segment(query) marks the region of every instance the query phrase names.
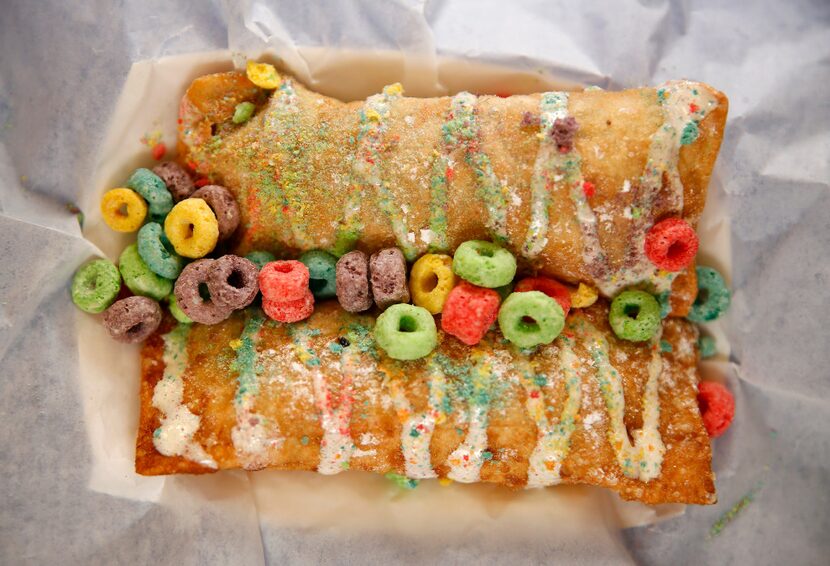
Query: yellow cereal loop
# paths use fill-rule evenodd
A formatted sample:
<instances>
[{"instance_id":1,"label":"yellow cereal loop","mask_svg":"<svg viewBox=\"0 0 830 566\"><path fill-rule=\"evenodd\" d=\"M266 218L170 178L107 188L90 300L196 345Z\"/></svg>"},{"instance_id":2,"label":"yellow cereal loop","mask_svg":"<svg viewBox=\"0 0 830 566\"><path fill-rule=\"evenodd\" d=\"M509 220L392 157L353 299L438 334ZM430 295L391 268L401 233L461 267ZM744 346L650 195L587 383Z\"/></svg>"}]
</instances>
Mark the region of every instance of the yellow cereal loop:
<instances>
[{"instance_id":1,"label":"yellow cereal loop","mask_svg":"<svg viewBox=\"0 0 830 566\"><path fill-rule=\"evenodd\" d=\"M414 304L426 309L432 314L439 314L443 309L447 296L456 284L457 278L452 269L452 259L449 255L437 254L426 254L414 263L410 276L410 290Z\"/></svg>"},{"instance_id":2,"label":"yellow cereal loop","mask_svg":"<svg viewBox=\"0 0 830 566\"><path fill-rule=\"evenodd\" d=\"M119 232L134 232L140 228L147 214L148 207L144 199L136 192L127 188L116 188L105 193L101 201L100 208L105 223L113 230Z\"/></svg>"},{"instance_id":3,"label":"yellow cereal loop","mask_svg":"<svg viewBox=\"0 0 830 566\"><path fill-rule=\"evenodd\" d=\"M404 90L401 83L397 82L392 84L385 86L383 90L383 93L388 96L399 96L403 94Z\"/></svg>"},{"instance_id":4,"label":"yellow cereal loop","mask_svg":"<svg viewBox=\"0 0 830 566\"><path fill-rule=\"evenodd\" d=\"M580 283L577 290L571 293L571 305L575 308L585 308L594 304L598 297L598 293L596 289L583 283Z\"/></svg>"},{"instance_id":5,"label":"yellow cereal loop","mask_svg":"<svg viewBox=\"0 0 830 566\"><path fill-rule=\"evenodd\" d=\"M188 198L175 205L167 216L164 223L164 230L175 250L179 255L190 258L201 258L213 250L218 240L219 232L218 224L215 214L203 199L197 198Z\"/></svg>"},{"instance_id":6,"label":"yellow cereal loop","mask_svg":"<svg viewBox=\"0 0 830 566\"><path fill-rule=\"evenodd\" d=\"M246 72L248 79L257 86L264 89L275 89L279 87L281 83L281 77L273 65L265 63L259 63L252 61L247 62Z\"/></svg>"}]
</instances>

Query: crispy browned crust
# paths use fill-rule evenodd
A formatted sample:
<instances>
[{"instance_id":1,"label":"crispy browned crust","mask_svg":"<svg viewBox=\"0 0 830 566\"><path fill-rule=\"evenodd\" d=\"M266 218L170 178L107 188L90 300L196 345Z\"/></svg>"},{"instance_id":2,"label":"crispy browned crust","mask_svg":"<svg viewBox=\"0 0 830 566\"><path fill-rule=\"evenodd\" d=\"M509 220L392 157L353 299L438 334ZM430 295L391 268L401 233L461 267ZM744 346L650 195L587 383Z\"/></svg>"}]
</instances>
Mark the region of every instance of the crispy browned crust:
<instances>
[{"instance_id":1,"label":"crispy browned crust","mask_svg":"<svg viewBox=\"0 0 830 566\"><path fill-rule=\"evenodd\" d=\"M629 432L642 426L642 398L647 377L646 367L651 354L649 347L615 339L607 324L607 306L600 304L586 310L572 311L563 335L575 337L574 351L580 359L582 402L570 450L561 470L563 483L599 485L618 491L623 498L650 503L677 502L707 504L715 501L710 445L700 417L696 399L698 377L695 328L685 321L670 319L664 322L664 365L659 387L661 435L667 449L659 477L647 482L624 477L607 436L608 419L596 376L590 369L590 357L579 334L582 322L588 321L598 329L610 345L610 359L622 377L625 400L625 423ZM283 446L269 452L263 466L285 470L316 470L320 460L320 443L323 436L318 409L313 402L310 372L298 360L284 325L265 322L257 349L262 367L255 411L277 423ZM188 341L189 362L184 377L184 401L190 411L202 418L195 439L223 469L241 467L230 434L237 421L233 402L237 387L234 349L243 327L243 317L239 315L214 326L193 325ZM393 386L401 386L414 411L426 409L428 370L424 361L397 362L378 352L381 374L356 380L349 434L358 447L367 432L376 438L375 454L352 458L350 470L404 473L401 439L402 421L392 404L383 400ZM528 459L536 443L537 429L525 406L528 392L509 372L494 372L487 450L493 455L481 468L481 481L521 488L527 481ZM136 455L136 472L146 475L209 472L213 470L179 457L164 457L153 448L153 431L160 425L160 414L152 405L153 388L163 373L163 341L160 333L169 329L170 322L146 342L142 352L141 406ZM430 447L431 463L441 478L448 474L447 457L463 440L468 424L456 420L467 409L465 398L450 395L452 410L443 423L437 424ZM334 302L320 304L307 324L321 333L308 342L315 351L323 353L351 322L370 328L374 317L347 314ZM549 379L543 389L549 419L558 420L566 395L565 385L555 360L536 357L538 367ZM333 399L338 400L344 377L337 363L321 354L323 372ZM438 351L461 364L470 358L474 350L442 334ZM510 350L492 330L479 350L499 356L527 355ZM463 378L447 375L453 383Z\"/></svg>"},{"instance_id":2,"label":"crispy browned crust","mask_svg":"<svg viewBox=\"0 0 830 566\"><path fill-rule=\"evenodd\" d=\"M206 114L197 126L209 134L211 124L217 124L216 135L203 145L181 147L196 168L232 189L241 203L243 224L237 250L241 254L256 248L292 255L301 250L286 232L281 197L274 197L274 185L284 185L293 221L303 227L315 247L325 248L334 244L335 228L343 213L352 178L351 163L356 151L362 102L345 103L313 92L295 82L299 111L289 133L276 135L266 121L268 112L277 107L276 94L262 102L242 74L228 73L196 79L185 97ZM575 139L584 178L597 189L589 204L600 215L599 236L613 271L622 270L632 231L631 215L627 213L646 165L651 139L664 120L654 87L613 92L589 91L570 93L569 110L580 126ZM387 131L377 161L382 176L414 232L429 225L430 181L434 156L444 148L442 127L451 105L451 97L421 99L404 97L391 104ZM492 164L494 172L516 198L507 213L508 248L518 253L524 243L531 216L530 183L540 143L535 128L521 127L523 114L538 111L540 94L507 97L479 96L475 115L480 128L480 146ZM703 211L708 185L723 134L729 102L723 94L700 82L695 85L715 96L719 104L700 122L698 139L681 148L678 168L684 188L683 216L694 225ZM560 184L551 188L549 241L528 269L573 283L593 281L582 257L583 241L567 186ZM465 161L462 149L453 154L455 165L448 189L448 238L451 250L465 240L488 238L486 205L477 194L476 174ZM364 228L357 246L370 252L396 243L393 233L371 190L367 189L358 206ZM675 280L671 301L674 316L685 316L696 295L694 268ZM260 107L252 121L241 127L226 125L236 102L243 99L257 101ZM656 220L672 212L666 198L658 198L653 214ZM621 190L627 180L633 190ZM224 92L226 104L216 98ZM665 180L662 195L669 194Z\"/></svg>"}]
</instances>

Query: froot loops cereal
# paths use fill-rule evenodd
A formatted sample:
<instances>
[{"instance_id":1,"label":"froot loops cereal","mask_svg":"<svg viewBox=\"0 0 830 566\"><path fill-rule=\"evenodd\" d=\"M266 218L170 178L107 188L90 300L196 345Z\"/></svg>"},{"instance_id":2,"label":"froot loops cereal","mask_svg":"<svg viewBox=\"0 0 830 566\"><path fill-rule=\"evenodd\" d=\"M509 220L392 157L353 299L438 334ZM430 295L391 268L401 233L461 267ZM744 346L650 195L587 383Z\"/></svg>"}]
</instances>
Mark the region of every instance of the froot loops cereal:
<instances>
[{"instance_id":1,"label":"froot loops cereal","mask_svg":"<svg viewBox=\"0 0 830 566\"><path fill-rule=\"evenodd\" d=\"M699 243L697 235L692 227L684 219L673 217L662 220L651 227L646 236L645 243L645 252L650 261L659 268L670 272L676 272L681 270L692 262L698 251Z\"/></svg>"},{"instance_id":2,"label":"froot loops cereal","mask_svg":"<svg viewBox=\"0 0 830 566\"><path fill-rule=\"evenodd\" d=\"M191 319L195 322L208 325L215 324L228 318L233 310L214 301L209 295L207 286L215 259L201 259L187 265L180 275L175 284L174 292L178 307ZM203 298L203 292L208 296Z\"/></svg>"},{"instance_id":3,"label":"froot loops cereal","mask_svg":"<svg viewBox=\"0 0 830 566\"><path fill-rule=\"evenodd\" d=\"M500 309L498 315L499 328L506 339L520 348L529 348L544 344L549 344L561 333L565 322L565 314L560 304L555 299L540 291L532 290L521 292L514 292L505 300Z\"/></svg>"},{"instance_id":4,"label":"froot loops cereal","mask_svg":"<svg viewBox=\"0 0 830 566\"><path fill-rule=\"evenodd\" d=\"M619 294L612 302L609 314L609 321L612 328L617 337L626 340L637 342L646 341L654 336L661 323L660 312L660 307L656 299L647 292L636 290L627 290Z\"/></svg>"},{"instance_id":5,"label":"froot loops cereal","mask_svg":"<svg viewBox=\"0 0 830 566\"><path fill-rule=\"evenodd\" d=\"M400 360L414 360L428 355L437 346L437 332L435 322L431 313L424 308L407 304L394 304L378 317L374 330L375 339L379 347L383 349L390 357Z\"/></svg>"},{"instance_id":6,"label":"froot loops cereal","mask_svg":"<svg viewBox=\"0 0 830 566\"><path fill-rule=\"evenodd\" d=\"M704 425L710 437L715 438L721 436L730 427L735 411L735 403L734 398L730 391L721 383L710 381L701 381L698 387L698 403Z\"/></svg>"},{"instance_id":7,"label":"froot loops cereal","mask_svg":"<svg viewBox=\"0 0 830 566\"><path fill-rule=\"evenodd\" d=\"M164 182L161 178L150 170L145 168L139 168L132 175L127 182L127 187L133 190L143 197L147 201L151 221L157 222L161 223L173 207L173 199Z\"/></svg>"},{"instance_id":8,"label":"froot loops cereal","mask_svg":"<svg viewBox=\"0 0 830 566\"><path fill-rule=\"evenodd\" d=\"M310 274L309 287L316 299L326 299L336 297L336 270L337 258L333 255L325 251L319 250L312 250L302 254L299 259L308 269Z\"/></svg>"},{"instance_id":9,"label":"froot loops cereal","mask_svg":"<svg viewBox=\"0 0 830 566\"><path fill-rule=\"evenodd\" d=\"M219 232L218 224L215 214L203 199L195 198L188 198L176 204L165 219L164 224L164 230L175 251L182 256L195 259L203 257L212 251L218 242Z\"/></svg>"},{"instance_id":10,"label":"froot loops cereal","mask_svg":"<svg viewBox=\"0 0 830 566\"><path fill-rule=\"evenodd\" d=\"M113 230L119 232L134 232L140 228L147 216L148 208L144 199L136 192L127 188L117 188L106 192L102 198L100 208L104 222Z\"/></svg>"},{"instance_id":11,"label":"froot loops cereal","mask_svg":"<svg viewBox=\"0 0 830 566\"><path fill-rule=\"evenodd\" d=\"M452 259L449 255L437 254L426 254L416 261L411 269L409 286L412 298L415 305L426 308L431 314L438 314L442 312L445 303L450 292L456 284L457 278L452 270Z\"/></svg>"},{"instance_id":12,"label":"froot loops cereal","mask_svg":"<svg viewBox=\"0 0 830 566\"><path fill-rule=\"evenodd\" d=\"M142 259L153 272L168 279L175 279L184 267L185 259L176 253L163 231L161 225L152 221L144 225L138 232L137 243L138 252Z\"/></svg>"},{"instance_id":13,"label":"froot loops cereal","mask_svg":"<svg viewBox=\"0 0 830 566\"><path fill-rule=\"evenodd\" d=\"M100 313L110 306L116 298L121 288L121 277L117 267L111 261L104 259L97 259L86 264L77 271L74 277L71 289L72 300L78 308L89 313Z\"/></svg>"},{"instance_id":14,"label":"froot loops cereal","mask_svg":"<svg viewBox=\"0 0 830 566\"><path fill-rule=\"evenodd\" d=\"M453 257L453 270L456 275L473 284L481 287L494 288L509 284L516 274L517 266L515 258L509 251L494 243L480 240L473 240L462 243L457 249Z\"/></svg>"},{"instance_id":15,"label":"froot loops cereal","mask_svg":"<svg viewBox=\"0 0 830 566\"><path fill-rule=\"evenodd\" d=\"M158 328L162 317L161 310L158 303L150 298L139 296L131 296L115 302L105 311L103 319L104 325L111 337L117 341L125 343L136 343L141 342L151 335Z\"/></svg>"},{"instance_id":16,"label":"froot loops cereal","mask_svg":"<svg viewBox=\"0 0 830 566\"><path fill-rule=\"evenodd\" d=\"M497 291L482 287L478 287L463 281L451 290L444 305L441 322L442 328L446 333L454 336L467 345L473 345L478 344L498 317L500 297Z\"/></svg>"},{"instance_id":17,"label":"froot loops cereal","mask_svg":"<svg viewBox=\"0 0 830 566\"><path fill-rule=\"evenodd\" d=\"M397 248L386 248L371 255L369 263L371 292L375 303L382 310L395 303L407 303L410 298L407 282L407 270L406 261L402 252Z\"/></svg>"},{"instance_id":18,"label":"froot loops cereal","mask_svg":"<svg viewBox=\"0 0 830 566\"><path fill-rule=\"evenodd\" d=\"M131 244L122 253L119 258L119 269L125 285L135 294L149 297L156 300L161 300L171 292L173 287L173 281L158 275L151 270L141 257L136 244Z\"/></svg>"},{"instance_id":19,"label":"froot loops cereal","mask_svg":"<svg viewBox=\"0 0 830 566\"><path fill-rule=\"evenodd\" d=\"M516 285L513 292L539 291L552 298L558 302L566 317L571 307L571 294L569 289L564 285L553 279L545 277L530 277L521 280Z\"/></svg>"},{"instance_id":20,"label":"froot loops cereal","mask_svg":"<svg viewBox=\"0 0 830 566\"><path fill-rule=\"evenodd\" d=\"M713 268L702 266L696 268L698 287L698 294L686 318L697 323L709 322L717 319L728 310L731 300L731 294L721 274Z\"/></svg>"}]
</instances>

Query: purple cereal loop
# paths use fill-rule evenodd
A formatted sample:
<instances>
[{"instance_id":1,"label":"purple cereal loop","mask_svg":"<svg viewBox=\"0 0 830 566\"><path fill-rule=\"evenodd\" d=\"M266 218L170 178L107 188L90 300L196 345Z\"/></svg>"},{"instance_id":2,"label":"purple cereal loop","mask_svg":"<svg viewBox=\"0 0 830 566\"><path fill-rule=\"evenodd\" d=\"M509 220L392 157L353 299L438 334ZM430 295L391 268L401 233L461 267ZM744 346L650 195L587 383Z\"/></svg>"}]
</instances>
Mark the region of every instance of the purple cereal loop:
<instances>
[{"instance_id":1,"label":"purple cereal loop","mask_svg":"<svg viewBox=\"0 0 830 566\"><path fill-rule=\"evenodd\" d=\"M258 292L258 275L259 271L256 265L249 260L239 256L229 254L216 259L210 269L207 281L207 285L213 302L221 307L234 310L243 308L252 303Z\"/></svg>"},{"instance_id":2,"label":"purple cereal loop","mask_svg":"<svg viewBox=\"0 0 830 566\"><path fill-rule=\"evenodd\" d=\"M360 312L369 309L372 304L372 298L369 286L369 273L367 255L361 251L356 250L343 255L336 263L336 295L342 307L349 312Z\"/></svg>"},{"instance_id":3,"label":"purple cereal loop","mask_svg":"<svg viewBox=\"0 0 830 566\"><path fill-rule=\"evenodd\" d=\"M200 198L204 200L213 211L217 219L219 230L219 240L224 240L233 234L238 226L240 221L240 213L238 205L233 195L229 190L222 186L216 185L207 185L193 192L190 198Z\"/></svg>"},{"instance_id":4,"label":"purple cereal loop","mask_svg":"<svg viewBox=\"0 0 830 566\"><path fill-rule=\"evenodd\" d=\"M232 310L219 305L210 300L204 300L200 293L200 285L207 284L213 264L216 260L210 259L200 259L189 264L184 268L176 282L174 292L178 306L189 318L196 322L209 325L218 323L228 318Z\"/></svg>"},{"instance_id":5,"label":"purple cereal loop","mask_svg":"<svg viewBox=\"0 0 830 566\"><path fill-rule=\"evenodd\" d=\"M158 327L162 318L161 308L157 302L147 297L139 296L132 296L114 302L104 313L103 320L104 326L114 340L125 343L136 343L141 342L151 335Z\"/></svg>"},{"instance_id":6,"label":"purple cereal loop","mask_svg":"<svg viewBox=\"0 0 830 566\"><path fill-rule=\"evenodd\" d=\"M561 152L568 152L572 150L573 146L573 140L576 133L579 128L577 121L572 115L565 118L557 118L554 122L550 131L551 136Z\"/></svg>"},{"instance_id":7,"label":"purple cereal loop","mask_svg":"<svg viewBox=\"0 0 830 566\"><path fill-rule=\"evenodd\" d=\"M402 252L397 248L386 248L371 255L369 263L371 276L370 277L371 289L375 304L381 309L385 309L389 306L396 303L407 303L410 297L407 282L407 270L406 261Z\"/></svg>"},{"instance_id":8,"label":"purple cereal loop","mask_svg":"<svg viewBox=\"0 0 830 566\"><path fill-rule=\"evenodd\" d=\"M172 195L174 202L178 202L191 196L195 189L194 182L186 170L178 164L174 162L166 162L156 166L152 170L155 174L163 180L168 190Z\"/></svg>"}]
</instances>

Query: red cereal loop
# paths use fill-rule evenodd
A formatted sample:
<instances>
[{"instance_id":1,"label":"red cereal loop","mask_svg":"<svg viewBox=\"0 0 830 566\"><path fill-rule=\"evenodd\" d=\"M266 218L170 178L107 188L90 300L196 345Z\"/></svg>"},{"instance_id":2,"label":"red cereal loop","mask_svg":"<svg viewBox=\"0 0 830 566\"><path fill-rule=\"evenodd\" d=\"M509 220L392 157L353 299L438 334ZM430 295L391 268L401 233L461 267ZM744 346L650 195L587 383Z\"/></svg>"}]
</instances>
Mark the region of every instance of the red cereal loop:
<instances>
[{"instance_id":1,"label":"red cereal loop","mask_svg":"<svg viewBox=\"0 0 830 566\"><path fill-rule=\"evenodd\" d=\"M308 268L301 262L296 260L280 260L267 263L261 269L258 276L259 287L264 299L272 301L296 301L304 298L309 289L309 282L310 276Z\"/></svg>"},{"instance_id":2,"label":"red cereal loop","mask_svg":"<svg viewBox=\"0 0 830 566\"><path fill-rule=\"evenodd\" d=\"M553 279L539 276L540 277L531 277L525 278L518 282L514 288L514 292L518 292L539 291L556 300L562 308L566 317L568 315L571 305L570 290L564 285Z\"/></svg>"},{"instance_id":3,"label":"red cereal loop","mask_svg":"<svg viewBox=\"0 0 830 566\"><path fill-rule=\"evenodd\" d=\"M685 220L675 217L662 220L652 226L646 236L645 243L645 252L650 261L657 267L670 272L676 272L681 270L692 262L698 250L699 242L698 237L694 230Z\"/></svg>"},{"instance_id":4,"label":"red cereal loop","mask_svg":"<svg viewBox=\"0 0 830 566\"><path fill-rule=\"evenodd\" d=\"M264 298L262 302L262 306L263 310L267 316L274 320L285 323L291 323L300 321L306 319L313 313L314 307L314 298L311 292L307 291L300 299L288 301L274 301Z\"/></svg>"},{"instance_id":5,"label":"red cereal loop","mask_svg":"<svg viewBox=\"0 0 830 566\"><path fill-rule=\"evenodd\" d=\"M443 331L456 337L467 345L474 345L479 343L498 316L500 297L497 291L473 285L465 281L461 281L449 294L444 305L442 313L441 324Z\"/></svg>"},{"instance_id":6,"label":"red cereal loop","mask_svg":"<svg viewBox=\"0 0 830 566\"><path fill-rule=\"evenodd\" d=\"M726 387L720 383L711 381L704 381L699 383L698 402L703 422L708 434L712 439L721 436L729 427L733 419L735 411L735 404L734 397Z\"/></svg>"}]
</instances>

